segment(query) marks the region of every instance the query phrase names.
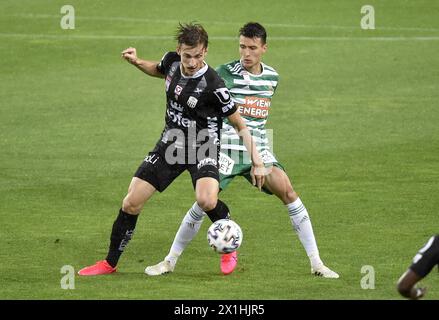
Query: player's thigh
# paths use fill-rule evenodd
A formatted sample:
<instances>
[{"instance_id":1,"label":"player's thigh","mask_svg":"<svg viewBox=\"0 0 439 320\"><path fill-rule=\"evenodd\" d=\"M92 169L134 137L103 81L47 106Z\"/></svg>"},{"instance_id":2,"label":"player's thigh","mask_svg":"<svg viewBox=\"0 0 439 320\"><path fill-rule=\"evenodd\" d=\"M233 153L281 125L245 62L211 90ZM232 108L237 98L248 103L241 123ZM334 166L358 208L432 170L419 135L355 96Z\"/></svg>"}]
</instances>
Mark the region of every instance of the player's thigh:
<instances>
[{"instance_id":1,"label":"player's thigh","mask_svg":"<svg viewBox=\"0 0 439 320\"><path fill-rule=\"evenodd\" d=\"M129 212L129 213L136 214L140 212L144 205L152 196L157 189L148 182L136 177L133 177L129 187L128 192L126 196L123 201L123 209Z\"/></svg>"},{"instance_id":2,"label":"player's thigh","mask_svg":"<svg viewBox=\"0 0 439 320\"><path fill-rule=\"evenodd\" d=\"M214 209L217 203L219 188L219 172L217 164L217 159L208 157L205 157L200 160L198 160L196 164L188 166L188 171L190 172L193 184L195 189L195 193L198 205L205 211L208 211Z\"/></svg>"},{"instance_id":3,"label":"player's thigh","mask_svg":"<svg viewBox=\"0 0 439 320\"><path fill-rule=\"evenodd\" d=\"M271 172L266 176L265 180L264 187L272 193L279 197L285 204L289 203L297 198L297 196L295 192L288 176L283 170L273 165Z\"/></svg>"},{"instance_id":4,"label":"player's thigh","mask_svg":"<svg viewBox=\"0 0 439 320\"><path fill-rule=\"evenodd\" d=\"M214 209L217 203L218 197L219 187L219 183L217 179L210 177L204 177L197 179L196 183L195 192L197 202L202 209L206 211L206 210L210 210Z\"/></svg>"}]
</instances>

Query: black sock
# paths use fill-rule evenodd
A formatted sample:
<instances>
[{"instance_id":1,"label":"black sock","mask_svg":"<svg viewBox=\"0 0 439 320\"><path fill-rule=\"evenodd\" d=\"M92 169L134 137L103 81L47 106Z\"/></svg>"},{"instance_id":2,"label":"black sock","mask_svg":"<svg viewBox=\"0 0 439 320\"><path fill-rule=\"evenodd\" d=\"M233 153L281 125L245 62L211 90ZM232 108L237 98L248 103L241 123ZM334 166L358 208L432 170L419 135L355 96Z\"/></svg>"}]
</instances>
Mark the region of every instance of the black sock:
<instances>
[{"instance_id":1,"label":"black sock","mask_svg":"<svg viewBox=\"0 0 439 320\"><path fill-rule=\"evenodd\" d=\"M209 217L212 222L214 222L221 219L230 219L230 213L229 209L225 203L218 199L217 204L215 208L209 211L206 211L206 213Z\"/></svg>"},{"instance_id":2,"label":"black sock","mask_svg":"<svg viewBox=\"0 0 439 320\"><path fill-rule=\"evenodd\" d=\"M132 215L127 213L120 209L119 214L115 221L113 225L111 236L111 240L108 254L106 260L112 267L116 266L121 255L128 243L132 238L135 227L137 221L138 215Z\"/></svg>"}]
</instances>

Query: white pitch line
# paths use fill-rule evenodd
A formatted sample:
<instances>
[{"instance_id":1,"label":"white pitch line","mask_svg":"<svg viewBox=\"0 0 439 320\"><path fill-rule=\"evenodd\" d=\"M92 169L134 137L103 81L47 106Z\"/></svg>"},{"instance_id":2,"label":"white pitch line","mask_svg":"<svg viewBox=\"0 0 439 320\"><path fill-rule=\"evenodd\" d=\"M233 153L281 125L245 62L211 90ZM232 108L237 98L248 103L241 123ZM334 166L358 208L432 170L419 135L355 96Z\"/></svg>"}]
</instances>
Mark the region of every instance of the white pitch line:
<instances>
[{"instance_id":1,"label":"white pitch line","mask_svg":"<svg viewBox=\"0 0 439 320\"><path fill-rule=\"evenodd\" d=\"M56 34L33 34L11 33L0 33L0 38L18 38L41 39L72 40L173 40L173 36L159 36L147 35L143 36L139 35L96 35L90 34L78 35L72 34L74 30L66 30L66 35ZM349 37L330 37L284 36L282 37L272 36L269 41L439 41L439 36L397 37ZM210 36L210 40L236 41L237 37L227 36Z\"/></svg>"},{"instance_id":2,"label":"white pitch line","mask_svg":"<svg viewBox=\"0 0 439 320\"><path fill-rule=\"evenodd\" d=\"M175 20L165 19L161 20L157 19L142 18L122 17L88 16L84 16L76 15L75 18L77 20L81 20L110 21L114 21L134 22L157 23L164 23L175 24L180 21ZM59 15L35 14L17 14L12 16L20 18L39 19L59 19L63 16Z\"/></svg>"},{"instance_id":3,"label":"white pitch line","mask_svg":"<svg viewBox=\"0 0 439 320\"><path fill-rule=\"evenodd\" d=\"M170 36L148 36L126 35L94 35L90 34L78 35L72 35L73 30L66 30L66 35L54 34L32 34L10 33L0 33L0 37L11 38L20 38L43 39L70 40L171 40L174 38Z\"/></svg>"},{"instance_id":4,"label":"white pitch line","mask_svg":"<svg viewBox=\"0 0 439 320\"><path fill-rule=\"evenodd\" d=\"M96 16L83 16L77 15L76 20L107 21L113 22L116 21L150 23L158 23L175 24L182 21L169 19L154 19L144 18L122 17ZM360 25L356 26L321 25L309 25L289 23L263 23L267 27L291 28L310 29L338 29L359 30L361 29ZM422 31L435 32L439 31L439 28L409 27L395 27L377 26L376 30L412 31ZM62 15L34 14L17 14L15 15L10 15L13 17L33 19L60 19ZM242 22L222 21L207 21L206 23L212 24L241 26ZM11 16L3 16L7 18Z\"/></svg>"},{"instance_id":5,"label":"white pitch line","mask_svg":"<svg viewBox=\"0 0 439 320\"><path fill-rule=\"evenodd\" d=\"M400 36L402 37L397 36L367 37L309 37L303 36L305 37L271 37L270 40L276 40L281 41L279 40L292 41L435 41L439 40L439 36L416 36L410 37Z\"/></svg>"}]
</instances>

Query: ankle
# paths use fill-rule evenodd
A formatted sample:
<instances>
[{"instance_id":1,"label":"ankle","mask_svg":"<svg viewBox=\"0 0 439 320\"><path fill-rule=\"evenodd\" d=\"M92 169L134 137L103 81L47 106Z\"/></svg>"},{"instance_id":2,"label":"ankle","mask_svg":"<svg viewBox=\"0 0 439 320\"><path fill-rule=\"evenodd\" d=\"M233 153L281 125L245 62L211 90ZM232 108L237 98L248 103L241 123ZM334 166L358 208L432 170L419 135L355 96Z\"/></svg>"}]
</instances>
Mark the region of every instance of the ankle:
<instances>
[{"instance_id":1,"label":"ankle","mask_svg":"<svg viewBox=\"0 0 439 320\"><path fill-rule=\"evenodd\" d=\"M176 253L171 251L165 258L164 260L170 262L171 265L174 266L175 266L180 255L181 254Z\"/></svg>"},{"instance_id":2,"label":"ankle","mask_svg":"<svg viewBox=\"0 0 439 320\"><path fill-rule=\"evenodd\" d=\"M318 253L313 253L309 255L309 258L312 269L313 268L321 267L323 264L322 260L320 258Z\"/></svg>"}]
</instances>

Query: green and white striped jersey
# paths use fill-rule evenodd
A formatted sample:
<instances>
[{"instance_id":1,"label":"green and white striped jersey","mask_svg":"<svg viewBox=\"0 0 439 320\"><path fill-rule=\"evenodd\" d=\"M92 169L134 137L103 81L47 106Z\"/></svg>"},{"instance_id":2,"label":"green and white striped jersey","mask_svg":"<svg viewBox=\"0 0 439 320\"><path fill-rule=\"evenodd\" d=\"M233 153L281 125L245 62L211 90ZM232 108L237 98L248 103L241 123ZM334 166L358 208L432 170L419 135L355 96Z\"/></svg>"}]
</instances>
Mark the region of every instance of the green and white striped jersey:
<instances>
[{"instance_id":1,"label":"green and white striped jersey","mask_svg":"<svg viewBox=\"0 0 439 320\"><path fill-rule=\"evenodd\" d=\"M278 85L279 75L272 67L262 63L262 73L258 75L251 74L243 68L240 61L238 60L219 66L216 70L225 83L231 94L234 102L251 133L259 151L269 150L270 141L266 131L265 126L270 111L272 98ZM222 152L230 153L230 151L246 151L245 147L234 129L229 123L226 117L224 119L221 134L221 146Z\"/></svg>"}]
</instances>

